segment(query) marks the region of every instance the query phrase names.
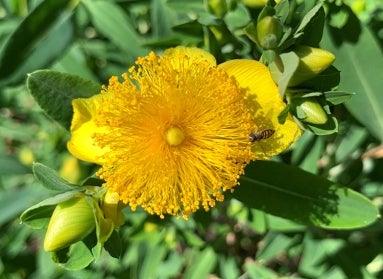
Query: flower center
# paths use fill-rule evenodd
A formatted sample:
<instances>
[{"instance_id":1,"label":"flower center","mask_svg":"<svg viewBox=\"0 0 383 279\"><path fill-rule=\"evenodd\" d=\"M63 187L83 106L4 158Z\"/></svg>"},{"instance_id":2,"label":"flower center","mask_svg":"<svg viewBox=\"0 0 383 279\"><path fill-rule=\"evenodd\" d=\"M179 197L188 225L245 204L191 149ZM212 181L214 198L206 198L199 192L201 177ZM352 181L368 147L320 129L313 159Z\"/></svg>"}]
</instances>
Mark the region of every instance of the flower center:
<instances>
[{"instance_id":1,"label":"flower center","mask_svg":"<svg viewBox=\"0 0 383 279\"><path fill-rule=\"evenodd\" d=\"M181 144L183 141L185 137L185 135L183 131L180 128L176 127L170 127L165 133L165 138L168 144L172 146L176 146Z\"/></svg>"}]
</instances>

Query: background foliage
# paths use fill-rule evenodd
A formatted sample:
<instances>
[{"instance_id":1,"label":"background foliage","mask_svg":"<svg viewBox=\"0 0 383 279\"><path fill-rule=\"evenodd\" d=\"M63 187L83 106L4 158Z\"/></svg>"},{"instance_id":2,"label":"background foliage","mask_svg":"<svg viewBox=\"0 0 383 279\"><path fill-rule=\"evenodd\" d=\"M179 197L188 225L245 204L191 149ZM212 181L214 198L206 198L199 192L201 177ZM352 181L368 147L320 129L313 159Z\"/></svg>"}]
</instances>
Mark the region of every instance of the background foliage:
<instances>
[{"instance_id":1,"label":"background foliage","mask_svg":"<svg viewBox=\"0 0 383 279\"><path fill-rule=\"evenodd\" d=\"M79 183L95 171L94 166L76 160L66 151L67 131L45 115L28 92L25 83L27 73L44 68L75 74L98 83L106 83L110 75L119 75L132 65L137 56L144 55L153 50L159 53L165 48L177 45L195 45L206 48L213 53L219 62L235 58L259 58L259 50L245 35L243 29L259 13L260 8L247 6L251 1L227 1L227 13L213 13L202 0L183 1L179 0L126 1L83 0L79 3L60 0L51 1L1 0L0 5L0 139L0 278L281 278L383 278L383 225L380 220L365 228L343 231L307 226L267 214L235 199L228 199L209 212L198 212L187 221L168 218L163 221L139 211L131 214L126 210L127 224L120 229L123 251L120 259L115 259L104 253L98 261L82 271L67 271L52 263L49 254L42 250L43 230L34 230L19 223L19 214L28 207L49 196L32 174L32 162L37 161L57 170L62 177L73 183ZM335 66L341 70L340 90L356 93L351 100L333 110L339 121L339 132L328 136L317 136L306 132L291 149L271 162L260 163L258 169L264 167L266 179L272 175L287 180L290 169L277 168L271 173L273 164L282 163L298 167L321 178L326 178L346 186L368 197L381 209L382 203L383 170L382 149L379 145L383 139L383 97L381 93L382 69L383 24L382 1L325 1L326 12L324 36L320 46L336 54ZM243 182L258 177L249 167ZM301 185L304 191L311 193L312 185Z\"/></svg>"}]
</instances>

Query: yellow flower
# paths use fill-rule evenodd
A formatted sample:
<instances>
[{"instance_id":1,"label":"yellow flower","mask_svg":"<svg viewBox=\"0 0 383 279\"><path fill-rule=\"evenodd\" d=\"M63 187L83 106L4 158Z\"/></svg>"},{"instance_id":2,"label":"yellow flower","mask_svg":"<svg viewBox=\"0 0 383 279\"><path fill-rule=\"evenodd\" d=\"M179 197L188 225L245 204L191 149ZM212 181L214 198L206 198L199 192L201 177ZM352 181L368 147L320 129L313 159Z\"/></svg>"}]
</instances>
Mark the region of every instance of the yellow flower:
<instances>
[{"instance_id":1,"label":"yellow flower","mask_svg":"<svg viewBox=\"0 0 383 279\"><path fill-rule=\"evenodd\" d=\"M252 149L255 154L257 159L267 159L284 151L301 135L301 130L289 114L284 124L278 123L278 116L286 106L279 94L278 88L272 80L270 72L266 66L254 60L242 59L231 60L219 65L219 67L225 69L228 74L236 79L245 94L247 106L249 107L253 118L255 129L259 131L272 129L276 132L266 140L257 141L252 144Z\"/></svg>"},{"instance_id":2,"label":"yellow flower","mask_svg":"<svg viewBox=\"0 0 383 279\"><path fill-rule=\"evenodd\" d=\"M259 107L258 99L250 94L248 88L250 81L242 86L243 78L230 78L236 67L216 66L214 57L200 49L180 47L165 51L164 56L158 56L153 53L138 59L135 66L123 75L123 81L119 81L118 77L111 77L108 86L103 88L102 93L88 99L78 99L73 101L74 113L71 129L72 137L68 144L68 148L75 156L88 161L98 163L101 167L97 174L106 181L104 186L109 187L109 191L118 193L119 199L134 210L141 205L148 213L160 215L163 219L164 214L187 216L202 207L206 210L215 205L215 201L222 201L224 191L233 189L238 183L239 176L243 174L245 166L259 154L259 150L265 148L274 148L265 143L272 139L264 140L264 144L252 144L249 140L249 135L256 127L274 129L280 143L283 139L275 120L267 120L269 116L275 118L284 107L283 103L266 67L262 68L268 75L255 80L262 83L263 78L267 79L267 86L260 85L261 89L277 94L279 102L277 105L273 96L271 114L266 114L264 108ZM260 158L266 158L277 153L266 149ZM279 153L292 143L291 137L289 142L285 141L284 147L276 146ZM252 146L259 145L260 149Z\"/></svg>"}]
</instances>

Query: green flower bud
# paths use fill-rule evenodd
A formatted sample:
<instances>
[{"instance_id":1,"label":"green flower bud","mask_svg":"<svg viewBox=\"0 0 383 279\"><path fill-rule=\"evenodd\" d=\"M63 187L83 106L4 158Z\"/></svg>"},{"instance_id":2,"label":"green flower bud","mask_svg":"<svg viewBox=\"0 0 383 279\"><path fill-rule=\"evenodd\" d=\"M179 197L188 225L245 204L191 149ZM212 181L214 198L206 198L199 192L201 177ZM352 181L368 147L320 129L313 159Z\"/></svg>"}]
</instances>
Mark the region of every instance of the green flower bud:
<instances>
[{"instance_id":1,"label":"green flower bud","mask_svg":"<svg viewBox=\"0 0 383 279\"><path fill-rule=\"evenodd\" d=\"M223 18L226 13L227 13L227 9L228 9L226 0L208 0L208 8L211 13L215 15L219 18Z\"/></svg>"},{"instance_id":2,"label":"green flower bud","mask_svg":"<svg viewBox=\"0 0 383 279\"><path fill-rule=\"evenodd\" d=\"M287 86L295 86L301 84L301 83L314 77L323 71L331 65L335 61L335 56L331 53L327 51L322 49L305 46L297 46L292 50L299 58L299 63L298 67L294 73ZM284 56L283 52L280 56L280 60L277 60L270 64L269 67L271 73L274 81L277 83L281 77L284 70L289 65L284 62Z\"/></svg>"},{"instance_id":3,"label":"green flower bud","mask_svg":"<svg viewBox=\"0 0 383 279\"><path fill-rule=\"evenodd\" d=\"M311 97L309 98L305 98L293 99L292 104L294 113L298 119L304 122L319 125L327 123L328 117L322 106L319 103L315 97Z\"/></svg>"},{"instance_id":4,"label":"green flower bud","mask_svg":"<svg viewBox=\"0 0 383 279\"><path fill-rule=\"evenodd\" d=\"M305 46L299 46L294 49L294 52L299 56L300 60L298 68L294 74L292 79L290 81L289 85L292 86L297 85L316 76L316 75L320 73L330 66L335 60L335 56L331 53L327 51L322 49Z\"/></svg>"},{"instance_id":5,"label":"green flower bud","mask_svg":"<svg viewBox=\"0 0 383 279\"><path fill-rule=\"evenodd\" d=\"M243 3L247 6L253 8L257 8L264 7L266 5L267 1L268 0L242 0ZM279 0L274 1L277 3L278 3L281 1Z\"/></svg>"},{"instance_id":6,"label":"green flower bud","mask_svg":"<svg viewBox=\"0 0 383 279\"><path fill-rule=\"evenodd\" d=\"M49 252L57 251L81 240L93 231L95 227L95 220L93 210L84 196L82 197L75 197L57 205L51 217L46 234L44 242L44 249Z\"/></svg>"},{"instance_id":7,"label":"green flower bud","mask_svg":"<svg viewBox=\"0 0 383 279\"><path fill-rule=\"evenodd\" d=\"M258 21L257 26L257 39L260 46L265 49L273 49L277 47L282 36L283 27L279 19L275 17L271 16L265 16Z\"/></svg>"}]
</instances>

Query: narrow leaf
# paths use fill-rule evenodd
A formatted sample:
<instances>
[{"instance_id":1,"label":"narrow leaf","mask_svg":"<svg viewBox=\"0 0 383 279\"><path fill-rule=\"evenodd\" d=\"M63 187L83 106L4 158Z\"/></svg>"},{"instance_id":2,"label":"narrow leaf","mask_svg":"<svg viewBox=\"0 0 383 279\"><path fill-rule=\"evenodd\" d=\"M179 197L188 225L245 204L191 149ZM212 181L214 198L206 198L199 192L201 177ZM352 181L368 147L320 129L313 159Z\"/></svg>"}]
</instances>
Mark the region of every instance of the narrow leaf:
<instances>
[{"instance_id":1,"label":"narrow leaf","mask_svg":"<svg viewBox=\"0 0 383 279\"><path fill-rule=\"evenodd\" d=\"M38 199L42 195L41 191L35 188L31 187L23 187L15 191L2 191L0 197L0 213L1 211L0 220L0 226L2 226L6 223L15 219L17 219L19 214L30 204L31 200Z\"/></svg>"},{"instance_id":2,"label":"narrow leaf","mask_svg":"<svg viewBox=\"0 0 383 279\"><path fill-rule=\"evenodd\" d=\"M72 198L77 195L81 191L69 191L71 192L66 192L44 200L41 202L31 207L24 211L20 217L21 222L30 224L33 227L35 227L34 223L30 223L30 222L41 219L49 218L50 216L57 204L68 200Z\"/></svg>"},{"instance_id":3,"label":"narrow leaf","mask_svg":"<svg viewBox=\"0 0 383 279\"><path fill-rule=\"evenodd\" d=\"M152 10L151 17L153 32L153 37L156 38L162 38L167 37L171 35L172 19L175 16L167 6L167 1L161 0L152 0L151 3L151 8Z\"/></svg>"},{"instance_id":4,"label":"narrow leaf","mask_svg":"<svg viewBox=\"0 0 383 279\"><path fill-rule=\"evenodd\" d=\"M4 155L0 155L0 167L1 165L0 171L0 175L24 174L31 173L31 169L28 167L24 165L14 156Z\"/></svg>"},{"instance_id":5,"label":"narrow leaf","mask_svg":"<svg viewBox=\"0 0 383 279\"><path fill-rule=\"evenodd\" d=\"M140 270L139 278L155 278L157 274L157 270L164 260L166 256L166 251L167 253L165 246L158 245L154 245L152 246L148 245L147 248L145 257L143 258L142 267Z\"/></svg>"},{"instance_id":6,"label":"narrow leaf","mask_svg":"<svg viewBox=\"0 0 383 279\"><path fill-rule=\"evenodd\" d=\"M70 15L71 10L75 7L77 3L70 0L57 0L55 1L42 1L40 5L35 8L19 25L10 36L4 46L0 55L0 80L4 81L21 68L24 68L21 74L19 70L17 78L24 78L24 73L44 66L54 58L63 53L63 51L72 39L73 32L71 23L67 21ZM12 82L16 82L15 77L12 77Z\"/></svg>"},{"instance_id":7,"label":"narrow leaf","mask_svg":"<svg viewBox=\"0 0 383 279\"><path fill-rule=\"evenodd\" d=\"M69 129L73 113L73 111L71 103L74 98L88 98L95 94L99 93L101 89L100 85L89 80L87 80L75 75L49 70L39 70L29 74L27 81L27 85L30 92L43 110L52 118L60 123L64 128Z\"/></svg>"},{"instance_id":8,"label":"narrow leaf","mask_svg":"<svg viewBox=\"0 0 383 279\"><path fill-rule=\"evenodd\" d=\"M355 94L353 93L346 92L340 91L331 91L323 93L325 94L326 101L330 103L332 105L337 105L347 101L351 99Z\"/></svg>"},{"instance_id":9,"label":"narrow leaf","mask_svg":"<svg viewBox=\"0 0 383 279\"><path fill-rule=\"evenodd\" d=\"M130 21L128 19L127 15L116 3L108 1L96 1L84 0L83 2L90 13L92 22L97 30L106 37L122 51L132 58L134 59L147 53L149 51L142 47L142 41L140 37L132 26Z\"/></svg>"},{"instance_id":10,"label":"narrow leaf","mask_svg":"<svg viewBox=\"0 0 383 279\"><path fill-rule=\"evenodd\" d=\"M194 257L193 256L193 261L191 265L185 270L184 274L184 278L187 279L193 279L206 278L210 272L214 269L214 267L216 264L217 258L216 254L213 250L213 249L209 247L204 250L200 252Z\"/></svg>"},{"instance_id":11,"label":"narrow leaf","mask_svg":"<svg viewBox=\"0 0 383 279\"><path fill-rule=\"evenodd\" d=\"M310 22L317 14L321 9L322 8L322 4L321 2L316 5L309 11L306 13L305 14L300 23L295 33L299 33L303 31L305 28Z\"/></svg>"},{"instance_id":12,"label":"narrow leaf","mask_svg":"<svg viewBox=\"0 0 383 279\"><path fill-rule=\"evenodd\" d=\"M313 225L325 228L338 229L349 229L363 227L368 225L376 221L379 215L377 208L366 198L360 194L352 190L315 175L309 173L292 166L270 161L258 161L246 168L246 176L241 178L241 185L237 187L233 195L237 199L241 201L246 205L250 207L259 209L271 214L305 224Z\"/></svg>"},{"instance_id":13,"label":"narrow leaf","mask_svg":"<svg viewBox=\"0 0 383 279\"><path fill-rule=\"evenodd\" d=\"M33 171L35 176L43 185L45 187L48 189L61 192L70 191L80 187L77 185L72 184L59 177L59 176L56 171L53 170L42 164L38 163L34 163L33 166Z\"/></svg>"},{"instance_id":14,"label":"narrow leaf","mask_svg":"<svg viewBox=\"0 0 383 279\"><path fill-rule=\"evenodd\" d=\"M366 27L362 26L359 38L355 38L358 28L353 26L349 23L342 29L328 29L325 33L324 47L325 47L335 54L336 58L335 64L341 65L341 81L338 89L348 92L357 92L345 105L354 116L378 139L383 140L383 95L381 91L382 86L383 72L376 69L383 69L383 62L382 53L378 43L370 30ZM354 30L352 35L348 30Z\"/></svg>"}]
</instances>

